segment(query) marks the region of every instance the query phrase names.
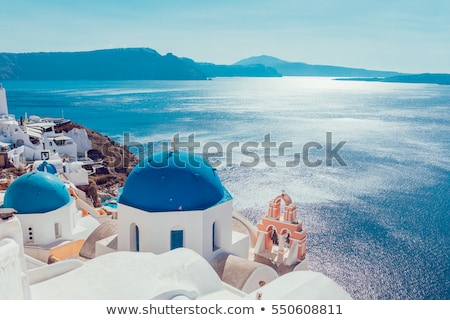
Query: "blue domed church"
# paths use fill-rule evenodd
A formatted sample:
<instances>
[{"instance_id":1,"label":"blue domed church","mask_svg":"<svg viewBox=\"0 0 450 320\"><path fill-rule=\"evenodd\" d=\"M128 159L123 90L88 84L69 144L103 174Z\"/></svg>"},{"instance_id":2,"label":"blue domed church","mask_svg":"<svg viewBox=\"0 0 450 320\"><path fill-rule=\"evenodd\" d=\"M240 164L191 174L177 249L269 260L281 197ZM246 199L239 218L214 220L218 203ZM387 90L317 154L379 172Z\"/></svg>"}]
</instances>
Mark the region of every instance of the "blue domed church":
<instances>
[{"instance_id":1,"label":"blue domed church","mask_svg":"<svg viewBox=\"0 0 450 320\"><path fill-rule=\"evenodd\" d=\"M134 251L151 252L158 254L180 247L184 247L192 249L210 261L220 253L226 252L247 258L249 247L248 235L232 232L232 198L221 182L216 170L200 156L178 151L168 151L155 154L138 164L128 176L118 201L118 251Z\"/></svg>"},{"instance_id":2,"label":"blue domed church","mask_svg":"<svg viewBox=\"0 0 450 320\"><path fill-rule=\"evenodd\" d=\"M232 198L222 184L215 170L199 156L178 152L161 152L145 160L135 167L128 177L119 198L117 224L111 220L99 224L93 217L82 217L63 182L48 172L36 172L25 174L17 179L8 187L4 200L5 208L13 208L17 214L2 215L0 222L0 270L0 282L6 290L0 290L0 298L15 299L33 298L41 299L105 299L109 300L140 299L258 299L279 300L324 299L329 300L350 298L346 292L331 280L316 272L302 271L279 275L270 264L261 263L249 258L250 236L233 230ZM66 244L71 245L80 241L84 243L82 249L93 250L93 257L84 257L90 260L85 262L73 259L73 255L61 257L66 261L55 260L53 253L44 254L48 247L67 250ZM97 224L86 228L87 223L92 220ZM54 262L58 264L55 268L46 264ZM80 239L67 243L62 242L71 239ZM23 231L24 240L19 235ZM278 255L283 254L278 247Z\"/></svg>"},{"instance_id":3,"label":"blue domed church","mask_svg":"<svg viewBox=\"0 0 450 320\"><path fill-rule=\"evenodd\" d=\"M68 189L63 181L53 174L45 171L38 171L25 174L14 180L5 192L3 207L8 208L13 208L22 226L24 244L27 246L45 246L60 241L86 238L99 223L91 217L81 219L81 213L77 208L73 197L70 196Z\"/></svg>"}]
</instances>

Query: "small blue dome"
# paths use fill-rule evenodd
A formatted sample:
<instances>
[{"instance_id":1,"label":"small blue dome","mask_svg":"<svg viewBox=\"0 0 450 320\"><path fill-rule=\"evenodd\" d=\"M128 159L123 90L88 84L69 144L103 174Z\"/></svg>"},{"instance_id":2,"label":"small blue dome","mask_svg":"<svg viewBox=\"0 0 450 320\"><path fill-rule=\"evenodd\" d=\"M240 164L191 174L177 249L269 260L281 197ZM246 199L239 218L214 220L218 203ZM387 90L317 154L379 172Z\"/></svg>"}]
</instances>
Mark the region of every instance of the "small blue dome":
<instances>
[{"instance_id":1,"label":"small blue dome","mask_svg":"<svg viewBox=\"0 0 450 320\"><path fill-rule=\"evenodd\" d=\"M204 210L217 204L229 196L222 184L215 169L210 166L202 157L184 152L165 152L157 153L138 164L131 172L126 181L118 202L123 204L149 212L155 212Z\"/></svg>"},{"instance_id":2,"label":"small blue dome","mask_svg":"<svg viewBox=\"0 0 450 320\"><path fill-rule=\"evenodd\" d=\"M46 172L37 171L37 172L27 173L14 180L7 189L5 194L3 207L13 208L20 214L39 213L43 213L55 210L69 203L71 198L64 182L54 175Z\"/></svg>"},{"instance_id":3,"label":"small blue dome","mask_svg":"<svg viewBox=\"0 0 450 320\"><path fill-rule=\"evenodd\" d=\"M56 174L57 172L57 171L56 167L52 164L47 162L48 161L43 161L36 169L39 171L43 172L47 172L52 174Z\"/></svg>"}]
</instances>

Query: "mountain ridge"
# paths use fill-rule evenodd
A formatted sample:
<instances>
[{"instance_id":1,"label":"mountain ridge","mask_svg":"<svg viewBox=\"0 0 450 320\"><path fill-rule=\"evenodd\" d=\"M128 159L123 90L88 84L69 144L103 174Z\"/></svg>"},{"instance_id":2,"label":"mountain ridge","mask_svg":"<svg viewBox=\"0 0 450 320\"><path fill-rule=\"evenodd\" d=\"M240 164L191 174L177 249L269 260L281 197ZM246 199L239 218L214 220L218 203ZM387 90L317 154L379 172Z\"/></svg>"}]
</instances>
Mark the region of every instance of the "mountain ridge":
<instances>
[{"instance_id":1,"label":"mountain ridge","mask_svg":"<svg viewBox=\"0 0 450 320\"><path fill-rule=\"evenodd\" d=\"M152 49L146 48L131 48L127 49L105 49L90 51L68 52L7 53L0 53L0 79L25 80L143 80L147 79L170 80L201 80L207 78L200 70L184 63L181 59L169 53L163 56Z\"/></svg>"},{"instance_id":2,"label":"mountain ridge","mask_svg":"<svg viewBox=\"0 0 450 320\"><path fill-rule=\"evenodd\" d=\"M240 66L218 65L211 63L196 62L188 58L177 57L171 53L160 55L156 50L148 48L118 48L116 49L103 49L88 51L60 52L46 52L12 53L0 52L0 80L204 80L215 77L230 77L234 76L251 77L278 77L283 76L270 67L262 66Z\"/></svg>"},{"instance_id":3,"label":"mountain ridge","mask_svg":"<svg viewBox=\"0 0 450 320\"><path fill-rule=\"evenodd\" d=\"M388 71L372 70L360 68L345 67L341 66L321 65L309 64L302 62L290 62L268 55L261 55L247 58L237 61L234 65L241 65L263 64L274 69L279 73L285 76L328 76L333 77L337 76L342 77L388 77L401 75L401 73L393 71Z\"/></svg>"},{"instance_id":4,"label":"mountain ridge","mask_svg":"<svg viewBox=\"0 0 450 320\"><path fill-rule=\"evenodd\" d=\"M139 47L133 48L101 49L89 51L12 53L0 52L0 80L204 80L216 77L271 77L294 76L316 76L358 78L372 79L366 81L377 81L374 79L381 79L386 82L417 81L427 81L426 78L436 82L437 77L427 76L405 78L405 73L326 65L315 65L302 62L291 62L267 55L254 56L240 60L231 65L217 64L206 62L198 62L186 57L178 57L171 53L161 55L155 49Z\"/></svg>"}]
</instances>

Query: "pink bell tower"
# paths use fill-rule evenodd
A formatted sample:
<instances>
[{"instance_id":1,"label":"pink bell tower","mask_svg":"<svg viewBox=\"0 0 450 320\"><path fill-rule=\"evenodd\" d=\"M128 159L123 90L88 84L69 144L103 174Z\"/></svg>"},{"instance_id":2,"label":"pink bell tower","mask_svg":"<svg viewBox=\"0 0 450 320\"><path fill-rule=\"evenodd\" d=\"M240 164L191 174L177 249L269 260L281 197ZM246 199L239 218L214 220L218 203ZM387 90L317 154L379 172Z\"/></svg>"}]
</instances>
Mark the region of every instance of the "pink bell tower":
<instances>
[{"instance_id":1,"label":"pink bell tower","mask_svg":"<svg viewBox=\"0 0 450 320\"><path fill-rule=\"evenodd\" d=\"M303 227L303 222L297 219L297 209L296 205L288 194L284 190L281 194L270 201L267 213L258 224L257 239L254 251L255 257L259 257L263 259L268 259L278 266L284 265L300 269L306 269L306 231Z\"/></svg>"}]
</instances>

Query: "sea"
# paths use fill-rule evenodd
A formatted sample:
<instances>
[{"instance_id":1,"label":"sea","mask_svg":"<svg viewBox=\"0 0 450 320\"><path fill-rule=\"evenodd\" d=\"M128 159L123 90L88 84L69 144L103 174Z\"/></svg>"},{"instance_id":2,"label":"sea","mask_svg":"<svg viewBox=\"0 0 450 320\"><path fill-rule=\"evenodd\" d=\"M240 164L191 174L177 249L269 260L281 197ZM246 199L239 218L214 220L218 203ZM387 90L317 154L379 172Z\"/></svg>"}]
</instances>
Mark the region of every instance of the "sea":
<instances>
[{"instance_id":1,"label":"sea","mask_svg":"<svg viewBox=\"0 0 450 320\"><path fill-rule=\"evenodd\" d=\"M139 157L144 158L167 147L174 138L180 141L180 147L202 154L215 166L224 185L233 197L234 207L255 223L266 213L269 201L284 191L288 193L297 205L299 218L307 229L307 248L310 269L323 273L333 279L358 300L449 300L450 294L450 86L352 81L344 81L320 77L247 78L235 77L198 81L2 81L7 93L9 112L17 116L64 117L97 131L128 147Z\"/></svg>"}]
</instances>

